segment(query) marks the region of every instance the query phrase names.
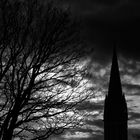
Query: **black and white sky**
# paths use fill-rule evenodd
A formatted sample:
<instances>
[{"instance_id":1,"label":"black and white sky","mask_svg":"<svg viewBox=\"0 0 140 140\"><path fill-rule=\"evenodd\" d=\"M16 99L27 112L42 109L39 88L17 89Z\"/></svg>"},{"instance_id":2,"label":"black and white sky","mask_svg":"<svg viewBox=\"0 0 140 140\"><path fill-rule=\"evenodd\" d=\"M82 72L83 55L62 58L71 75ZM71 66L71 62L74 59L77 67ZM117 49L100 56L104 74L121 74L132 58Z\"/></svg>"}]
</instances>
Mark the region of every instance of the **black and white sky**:
<instances>
[{"instance_id":1,"label":"black and white sky","mask_svg":"<svg viewBox=\"0 0 140 140\"><path fill-rule=\"evenodd\" d=\"M99 53L101 58L105 56L102 55L108 56L111 51L112 43L116 41L121 54L126 56L130 58L135 58L140 59L139 53L140 49L140 44L139 40L140 34L140 1L136 0L84 0L61 0L61 1L65 7L70 6L72 10L73 14L82 18L83 22L85 26L84 34L88 41L90 45L87 47L93 47L95 51L95 53Z\"/></svg>"},{"instance_id":2,"label":"black and white sky","mask_svg":"<svg viewBox=\"0 0 140 140\"><path fill-rule=\"evenodd\" d=\"M85 103L79 110L86 110L91 113L89 113L89 117L87 120L87 126L86 131L82 130L77 132L85 139L89 140L94 138L96 140L103 140L103 121L102 123L103 116L103 108L104 100L103 95L107 93L108 84L108 80L110 69L112 53L112 50L114 43L117 45L117 50L123 91L126 96L129 113L129 122L128 120L129 128L129 140L137 140L138 136L140 138L140 84L140 0L60 0L62 6L66 7L70 7L72 12L75 16L80 18L83 23L84 27L82 31L82 34L87 41L87 45L86 48L89 49L93 48L94 50L91 57L91 61L90 65L89 70L92 76L90 77L93 81L94 84L97 89L98 98L91 102ZM79 137L75 135L75 139ZM74 139L74 137L71 138Z\"/></svg>"}]
</instances>

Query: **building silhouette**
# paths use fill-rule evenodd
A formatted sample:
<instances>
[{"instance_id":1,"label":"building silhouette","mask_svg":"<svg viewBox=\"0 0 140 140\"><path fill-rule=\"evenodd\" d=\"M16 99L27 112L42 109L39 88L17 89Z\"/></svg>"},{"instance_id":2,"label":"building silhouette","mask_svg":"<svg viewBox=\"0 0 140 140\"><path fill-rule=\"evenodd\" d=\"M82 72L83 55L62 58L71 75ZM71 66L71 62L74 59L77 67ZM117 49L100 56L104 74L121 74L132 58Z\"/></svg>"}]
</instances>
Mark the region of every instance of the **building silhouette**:
<instances>
[{"instance_id":1,"label":"building silhouette","mask_svg":"<svg viewBox=\"0 0 140 140\"><path fill-rule=\"evenodd\" d=\"M124 94L123 95L122 90L120 76L118 64L117 56L115 48L114 47L112 62L110 77L110 79L108 93L106 96L105 100L104 113L104 140L126 140L128 139L127 130L127 121L128 119L127 106Z\"/></svg>"}]
</instances>

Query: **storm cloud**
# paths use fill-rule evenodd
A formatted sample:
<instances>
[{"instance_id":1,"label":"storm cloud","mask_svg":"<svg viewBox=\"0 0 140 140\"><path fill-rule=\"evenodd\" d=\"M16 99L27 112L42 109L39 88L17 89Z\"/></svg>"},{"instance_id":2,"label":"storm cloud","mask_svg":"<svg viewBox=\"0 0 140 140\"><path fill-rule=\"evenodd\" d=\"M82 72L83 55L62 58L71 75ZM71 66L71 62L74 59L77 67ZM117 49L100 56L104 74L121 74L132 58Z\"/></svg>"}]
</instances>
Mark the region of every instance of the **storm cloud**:
<instances>
[{"instance_id":1,"label":"storm cloud","mask_svg":"<svg viewBox=\"0 0 140 140\"><path fill-rule=\"evenodd\" d=\"M99 61L104 59L104 62L110 60L112 49L114 43L118 45L117 46L118 53L126 57L127 58L132 58L139 61L140 59L140 40L139 42L140 36L140 2L137 0L105 0L107 1L101 0L61 0L62 4L66 6L70 5L71 10L72 8L72 13L74 13L74 15L78 16L82 19L84 26L83 35L86 40L87 40L88 44L87 49L91 47L93 47L94 48L93 57Z\"/></svg>"}]
</instances>

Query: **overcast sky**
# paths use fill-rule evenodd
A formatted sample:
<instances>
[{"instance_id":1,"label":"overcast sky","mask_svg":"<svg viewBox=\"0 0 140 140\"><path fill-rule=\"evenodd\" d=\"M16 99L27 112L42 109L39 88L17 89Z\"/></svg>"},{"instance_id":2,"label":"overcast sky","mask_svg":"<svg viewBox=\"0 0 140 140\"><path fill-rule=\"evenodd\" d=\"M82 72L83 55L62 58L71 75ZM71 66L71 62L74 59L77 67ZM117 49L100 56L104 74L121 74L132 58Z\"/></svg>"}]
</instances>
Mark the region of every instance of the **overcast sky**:
<instances>
[{"instance_id":1,"label":"overcast sky","mask_svg":"<svg viewBox=\"0 0 140 140\"><path fill-rule=\"evenodd\" d=\"M78 16L81 17L85 25L85 30L84 34L90 44L88 47L92 47L96 50L95 51L94 55L98 53L101 54L100 57L101 59L106 56L111 52L112 43L115 42L118 44L118 51L124 55L130 58L140 59L140 54L139 56L140 48L140 40L139 42L140 34L140 4L139 0L61 0L65 7L66 6L70 5L71 8L73 13Z\"/></svg>"},{"instance_id":2,"label":"overcast sky","mask_svg":"<svg viewBox=\"0 0 140 140\"><path fill-rule=\"evenodd\" d=\"M83 34L88 43L87 48L92 48L94 49L92 57L92 61L89 70L92 76L91 79L95 85L96 89L101 89L97 92L99 97L99 102L90 102L84 103L80 109L89 112L89 118L87 118L87 128L78 131L79 135L73 134L71 139L74 139L75 135L75 140L81 137L85 140L85 139L89 140L94 138L96 140L103 140L103 121L102 123L103 116L104 98L102 98L103 94L106 94L108 89L108 82L110 70L112 51L112 47L114 43L117 45L117 50L118 54L120 71L123 90L126 96L129 113L129 122L128 120L129 128L129 140L139 140L135 137L140 137L140 74L140 0L61 0L61 4L65 7L70 6L73 14L78 17L82 19L84 26ZM69 139L71 137L68 135Z\"/></svg>"}]
</instances>

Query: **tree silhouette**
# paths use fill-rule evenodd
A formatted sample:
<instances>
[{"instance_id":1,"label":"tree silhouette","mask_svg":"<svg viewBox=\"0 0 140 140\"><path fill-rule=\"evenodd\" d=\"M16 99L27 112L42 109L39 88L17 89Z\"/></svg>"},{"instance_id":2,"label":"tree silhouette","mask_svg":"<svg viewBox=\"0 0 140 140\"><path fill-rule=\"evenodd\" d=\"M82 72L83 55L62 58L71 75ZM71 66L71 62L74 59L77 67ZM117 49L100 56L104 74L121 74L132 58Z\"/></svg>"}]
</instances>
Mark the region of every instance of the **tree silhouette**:
<instances>
[{"instance_id":1,"label":"tree silhouette","mask_svg":"<svg viewBox=\"0 0 140 140\"><path fill-rule=\"evenodd\" d=\"M0 140L11 140L13 137L18 136L24 139L30 135L31 135L30 139L35 140L35 139L42 140L47 138L53 134L59 134L66 128L77 126L79 117L74 107L79 103L89 97L86 87L82 87L85 81L82 77L84 70L78 63L80 63L80 57L84 55L85 51L81 50L82 45L79 35L79 24L73 19L68 10L64 10L56 6L53 2L33 0L28 1L26 0L1 0L0 5L0 77Z\"/></svg>"}]
</instances>

